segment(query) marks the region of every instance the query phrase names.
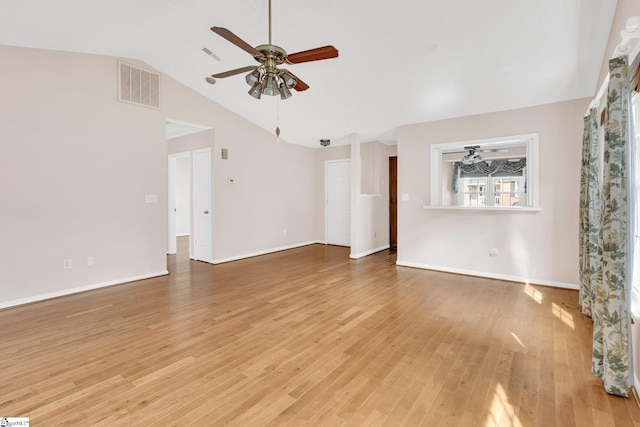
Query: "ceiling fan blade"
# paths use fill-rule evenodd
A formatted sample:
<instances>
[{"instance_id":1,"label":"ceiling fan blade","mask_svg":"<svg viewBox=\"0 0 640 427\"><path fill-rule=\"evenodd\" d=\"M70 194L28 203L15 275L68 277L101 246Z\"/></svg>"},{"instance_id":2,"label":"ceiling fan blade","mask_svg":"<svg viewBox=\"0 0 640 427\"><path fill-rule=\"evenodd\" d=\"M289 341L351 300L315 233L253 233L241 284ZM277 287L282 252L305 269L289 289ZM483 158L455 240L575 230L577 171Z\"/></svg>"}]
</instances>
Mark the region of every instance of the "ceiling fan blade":
<instances>
[{"instance_id":1,"label":"ceiling fan blade","mask_svg":"<svg viewBox=\"0 0 640 427\"><path fill-rule=\"evenodd\" d=\"M326 46L305 51L294 53L287 56L286 61L291 64L295 64L300 63L321 60L328 59L338 57L338 51L335 47L328 45L330 46Z\"/></svg>"},{"instance_id":2,"label":"ceiling fan blade","mask_svg":"<svg viewBox=\"0 0 640 427\"><path fill-rule=\"evenodd\" d=\"M210 29L217 34L244 50L250 54L255 57L257 56L259 57L263 55L262 53L244 41L228 29L221 27L217 27L215 26Z\"/></svg>"},{"instance_id":3,"label":"ceiling fan blade","mask_svg":"<svg viewBox=\"0 0 640 427\"><path fill-rule=\"evenodd\" d=\"M296 80L296 85L292 87L297 91L304 91L308 89L309 89L309 85L304 82L292 73L289 71L288 71Z\"/></svg>"},{"instance_id":4,"label":"ceiling fan blade","mask_svg":"<svg viewBox=\"0 0 640 427\"><path fill-rule=\"evenodd\" d=\"M212 77L217 78L223 78L239 74L245 72L253 71L258 67L256 66L248 66L244 67L215 74L212 75Z\"/></svg>"}]
</instances>

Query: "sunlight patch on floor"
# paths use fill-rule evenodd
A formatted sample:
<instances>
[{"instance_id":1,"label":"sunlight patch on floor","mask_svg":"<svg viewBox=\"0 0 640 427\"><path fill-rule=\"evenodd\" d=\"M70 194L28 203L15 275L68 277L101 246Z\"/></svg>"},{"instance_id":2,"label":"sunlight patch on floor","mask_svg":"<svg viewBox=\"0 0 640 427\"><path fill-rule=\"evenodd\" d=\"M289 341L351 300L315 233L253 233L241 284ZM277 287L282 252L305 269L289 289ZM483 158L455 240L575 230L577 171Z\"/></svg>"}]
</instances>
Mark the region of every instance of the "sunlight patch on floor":
<instances>
[{"instance_id":1,"label":"sunlight patch on floor","mask_svg":"<svg viewBox=\"0 0 640 427\"><path fill-rule=\"evenodd\" d=\"M515 333L511 332L511 334L513 337L524 350L526 348L522 341L519 338Z\"/></svg>"},{"instance_id":2,"label":"sunlight patch on floor","mask_svg":"<svg viewBox=\"0 0 640 427\"><path fill-rule=\"evenodd\" d=\"M532 286L528 284L526 284L524 289L524 293L527 295L532 299L539 304L543 303L542 302L543 297L541 292Z\"/></svg>"},{"instance_id":3,"label":"sunlight patch on floor","mask_svg":"<svg viewBox=\"0 0 640 427\"><path fill-rule=\"evenodd\" d=\"M552 302L552 311L553 315L561 320L568 326L573 330L575 330L575 328L573 320L573 316L568 312L556 304Z\"/></svg>"},{"instance_id":4,"label":"sunlight patch on floor","mask_svg":"<svg viewBox=\"0 0 640 427\"><path fill-rule=\"evenodd\" d=\"M486 419L483 427L522 427L522 425L515 413L513 406L509 403L504 388L499 382L495 388L492 402Z\"/></svg>"}]
</instances>

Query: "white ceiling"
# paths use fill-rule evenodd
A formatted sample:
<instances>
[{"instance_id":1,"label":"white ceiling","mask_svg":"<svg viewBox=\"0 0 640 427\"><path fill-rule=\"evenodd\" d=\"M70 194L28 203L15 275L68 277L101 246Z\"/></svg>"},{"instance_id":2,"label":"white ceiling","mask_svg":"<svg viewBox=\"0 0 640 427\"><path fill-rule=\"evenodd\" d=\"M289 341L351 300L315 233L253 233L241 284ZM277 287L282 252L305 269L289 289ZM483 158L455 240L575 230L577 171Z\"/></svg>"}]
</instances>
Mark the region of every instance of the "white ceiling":
<instances>
[{"instance_id":1,"label":"white ceiling","mask_svg":"<svg viewBox=\"0 0 640 427\"><path fill-rule=\"evenodd\" d=\"M0 44L137 58L272 132L278 124L287 142L318 147L320 138L331 138L333 146L348 142L349 133L360 133L362 141L378 140L385 143L395 143L395 127L401 125L550 103L594 95L617 0L341 0L306 1L294 0L273 0L273 43L291 53L331 44L339 50L339 58L287 66L295 74L311 86L309 90L295 93L288 101L264 95L260 101L249 96L244 74L221 79L213 86L203 80L208 75L256 63L250 55L209 30L214 25L228 28L252 46L268 43L268 0L55 0L1 0L0 5ZM206 47L222 60L218 61L201 51Z\"/></svg>"}]
</instances>

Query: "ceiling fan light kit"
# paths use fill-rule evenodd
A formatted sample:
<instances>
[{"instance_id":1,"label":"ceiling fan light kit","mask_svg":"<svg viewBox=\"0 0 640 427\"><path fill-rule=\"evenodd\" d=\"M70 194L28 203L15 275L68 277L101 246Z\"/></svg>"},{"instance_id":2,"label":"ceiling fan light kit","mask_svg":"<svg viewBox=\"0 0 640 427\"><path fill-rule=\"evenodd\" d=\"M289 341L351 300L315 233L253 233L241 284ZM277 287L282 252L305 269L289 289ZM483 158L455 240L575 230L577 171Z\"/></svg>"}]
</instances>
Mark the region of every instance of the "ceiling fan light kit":
<instances>
[{"instance_id":1,"label":"ceiling fan light kit","mask_svg":"<svg viewBox=\"0 0 640 427\"><path fill-rule=\"evenodd\" d=\"M463 151L456 151L453 153L458 152L467 153L460 161L464 164L474 164L482 162L484 160L478 152L499 153L505 153L510 151L506 148L482 148L478 144L473 146L465 146Z\"/></svg>"},{"instance_id":2,"label":"ceiling fan light kit","mask_svg":"<svg viewBox=\"0 0 640 427\"><path fill-rule=\"evenodd\" d=\"M287 99L292 96L291 87L297 91L304 91L310 87L288 70L277 68L283 64L293 64L328 59L338 57L338 50L332 46L326 46L288 55L285 50L278 46L273 45L271 41L271 0L269 0L269 44L253 47L225 28L213 26L210 30L251 54L260 65L256 67L244 67L212 75L206 79L211 83L209 79L222 78L250 71L245 77L246 81L251 87L248 94L259 100L262 94L273 96L280 95L281 99Z\"/></svg>"},{"instance_id":3,"label":"ceiling fan light kit","mask_svg":"<svg viewBox=\"0 0 640 427\"><path fill-rule=\"evenodd\" d=\"M465 164L471 164L480 163L483 159L479 154L475 153L473 154L469 154L464 156L461 161Z\"/></svg>"}]
</instances>

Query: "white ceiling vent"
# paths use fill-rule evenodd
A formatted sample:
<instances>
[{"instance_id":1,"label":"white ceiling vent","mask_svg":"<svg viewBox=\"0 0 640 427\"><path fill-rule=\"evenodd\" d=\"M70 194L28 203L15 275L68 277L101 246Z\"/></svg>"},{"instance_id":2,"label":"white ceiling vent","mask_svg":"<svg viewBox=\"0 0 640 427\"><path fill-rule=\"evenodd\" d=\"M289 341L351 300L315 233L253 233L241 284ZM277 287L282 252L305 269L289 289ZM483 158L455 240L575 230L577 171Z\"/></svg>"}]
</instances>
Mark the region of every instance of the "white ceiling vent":
<instances>
[{"instance_id":1,"label":"white ceiling vent","mask_svg":"<svg viewBox=\"0 0 640 427\"><path fill-rule=\"evenodd\" d=\"M142 69L122 62L118 62L119 76L119 100L125 102L153 108L160 109L160 74Z\"/></svg>"}]
</instances>

